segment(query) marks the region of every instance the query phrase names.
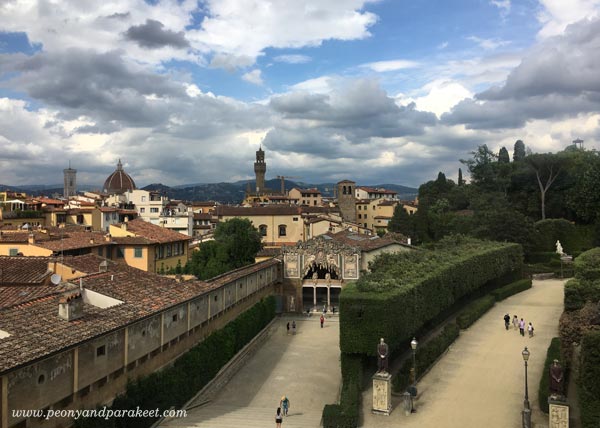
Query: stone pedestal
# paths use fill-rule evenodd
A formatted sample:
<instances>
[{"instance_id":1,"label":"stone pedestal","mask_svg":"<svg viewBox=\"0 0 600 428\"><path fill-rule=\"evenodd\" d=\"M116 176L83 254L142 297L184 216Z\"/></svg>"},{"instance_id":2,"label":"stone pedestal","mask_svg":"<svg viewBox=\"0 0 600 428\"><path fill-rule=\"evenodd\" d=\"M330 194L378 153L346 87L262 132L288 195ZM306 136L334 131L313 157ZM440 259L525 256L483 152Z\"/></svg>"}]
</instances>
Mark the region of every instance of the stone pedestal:
<instances>
[{"instance_id":1,"label":"stone pedestal","mask_svg":"<svg viewBox=\"0 0 600 428\"><path fill-rule=\"evenodd\" d=\"M549 428L569 428L569 407L564 400L558 399L554 399L554 397L548 398L549 408Z\"/></svg>"},{"instance_id":2,"label":"stone pedestal","mask_svg":"<svg viewBox=\"0 0 600 428\"><path fill-rule=\"evenodd\" d=\"M377 414L390 415L392 407L391 384L392 374L385 372L378 372L373 377L373 403L372 412Z\"/></svg>"}]
</instances>

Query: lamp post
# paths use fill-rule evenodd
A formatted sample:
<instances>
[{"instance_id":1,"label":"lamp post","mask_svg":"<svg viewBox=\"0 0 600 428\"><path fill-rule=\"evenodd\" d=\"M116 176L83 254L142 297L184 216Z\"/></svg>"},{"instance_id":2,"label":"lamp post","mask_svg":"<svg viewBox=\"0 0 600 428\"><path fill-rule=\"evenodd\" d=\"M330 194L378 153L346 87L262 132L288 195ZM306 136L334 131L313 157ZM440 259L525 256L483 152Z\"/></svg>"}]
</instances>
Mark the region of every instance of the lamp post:
<instances>
[{"instance_id":1,"label":"lamp post","mask_svg":"<svg viewBox=\"0 0 600 428\"><path fill-rule=\"evenodd\" d=\"M414 336L412 340L410 343L412 350L413 363L412 374L413 380L412 378L411 393L414 397L415 396L417 395L416 380L416 351L418 344L418 343L415 337Z\"/></svg>"},{"instance_id":2,"label":"lamp post","mask_svg":"<svg viewBox=\"0 0 600 428\"><path fill-rule=\"evenodd\" d=\"M528 397L528 378L527 373L528 361L530 354L526 346L522 352L522 356L524 361L525 369L525 388L524 407L522 415L523 428L531 428L531 412L530 405Z\"/></svg>"}]
</instances>

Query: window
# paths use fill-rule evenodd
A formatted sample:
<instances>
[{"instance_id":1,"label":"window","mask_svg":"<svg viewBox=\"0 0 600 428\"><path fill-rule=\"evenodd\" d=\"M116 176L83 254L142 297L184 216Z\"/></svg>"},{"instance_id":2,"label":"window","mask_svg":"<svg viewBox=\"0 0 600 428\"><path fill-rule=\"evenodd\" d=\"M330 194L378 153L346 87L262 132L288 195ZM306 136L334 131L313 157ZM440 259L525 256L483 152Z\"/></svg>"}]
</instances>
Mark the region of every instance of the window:
<instances>
[{"instance_id":1,"label":"window","mask_svg":"<svg viewBox=\"0 0 600 428\"><path fill-rule=\"evenodd\" d=\"M17 256L18 252L18 248L10 248L9 251L9 256Z\"/></svg>"},{"instance_id":2,"label":"window","mask_svg":"<svg viewBox=\"0 0 600 428\"><path fill-rule=\"evenodd\" d=\"M103 247L98 247L97 252L98 252L98 256L103 257Z\"/></svg>"},{"instance_id":3,"label":"window","mask_svg":"<svg viewBox=\"0 0 600 428\"><path fill-rule=\"evenodd\" d=\"M287 226L285 225L279 225L279 237L286 236L286 230Z\"/></svg>"},{"instance_id":4,"label":"window","mask_svg":"<svg viewBox=\"0 0 600 428\"><path fill-rule=\"evenodd\" d=\"M106 345L103 345L96 348L96 357L100 357L106 355Z\"/></svg>"},{"instance_id":5,"label":"window","mask_svg":"<svg viewBox=\"0 0 600 428\"><path fill-rule=\"evenodd\" d=\"M145 208L143 207L140 208L140 213L145 213Z\"/></svg>"},{"instance_id":6,"label":"window","mask_svg":"<svg viewBox=\"0 0 600 428\"><path fill-rule=\"evenodd\" d=\"M173 322L177 322L178 318L178 314L173 314L172 316L172 320Z\"/></svg>"},{"instance_id":7,"label":"window","mask_svg":"<svg viewBox=\"0 0 600 428\"><path fill-rule=\"evenodd\" d=\"M361 219L362 217L362 215L360 214L358 214L358 219Z\"/></svg>"},{"instance_id":8,"label":"window","mask_svg":"<svg viewBox=\"0 0 600 428\"><path fill-rule=\"evenodd\" d=\"M46 375L42 374L38 377L38 384L43 384L45 381L45 376Z\"/></svg>"},{"instance_id":9,"label":"window","mask_svg":"<svg viewBox=\"0 0 600 428\"><path fill-rule=\"evenodd\" d=\"M368 215L366 214L364 214L364 219L367 219Z\"/></svg>"},{"instance_id":10,"label":"window","mask_svg":"<svg viewBox=\"0 0 600 428\"><path fill-rule=\"evenodd\" d=\"M265 225L260 225L259 228L259 232L261 236L267 236L267 226Z\"/></svg>"},{"instance_id":11,"label":"window","mask_svg":"<svg viewBox=\"0 0 600 428\"><path fill-rule=\"evenodd\" d=\"M120 247L118 247L116 251L117 251L117 258L124 258L124 249Z\"/></svg>"},{"instance_id":12,"label":"window","mask_svg":"<svg viewBox=\"0 0 600 428\"><path fill-rule=\"evenodd\" d=\"M158 213L159 211L160 210L156 207L151 207L150 210L151 213Z\"/></svg>"},{"instance_id":13,"label":"window","mask_svg":"<svg viewBox=\"0 0 600 428\"><path fill-rule=\"evenodd\" d=\"M142 258L143 254L142 256L143 251L141 247L137 247L135 248L134 249L134 257L137 258Z\"/></svg>"},{"instance_id":14,"label":"window","mask_svg":"<svg viewBox=\"0 0 600 428\"><path fill-rule=\"evenodd\" d=\"M293 217L293 221L296 222L298 221L298 217Z\"/></svg>"},{"instance_id":15,"label":"window","mask_svg":"<svg viewBox=\"0 0 600 428\"><path fill-rule=\"evenodd\" d=\"M141 196L141 202L146 202L146 196Z\"/></svg>"},{"instance_id":16,"label":"window","mask_svg":"<svg viewBox=\"0 0 600 428\"><path fill-rule=\"evenodd\" d=\"M110 214L106 213L108 214L105 214L105 221L108 221L106 222L110 221Z\"/></svg>"},{"instance_id":17,"label":"window","mask_svg":"<svg viewBox=\"0 0 600 428\"><path fill-rule=\"evenodd\" d=\"M360 204L358 207L359 210L362 210L362 206Z\"/></svg>"},{"instance_id":18,"label":"window","mask_svg":"<svg viewBox=\"0 0 600 428\"><path fill-rule=\"evenodd\" d=\"M167 245L166 248L167 249L167 253L166 255L167 257L171 257L172 253L172 247L171 245Z\"/></svg>"}]
</instances>

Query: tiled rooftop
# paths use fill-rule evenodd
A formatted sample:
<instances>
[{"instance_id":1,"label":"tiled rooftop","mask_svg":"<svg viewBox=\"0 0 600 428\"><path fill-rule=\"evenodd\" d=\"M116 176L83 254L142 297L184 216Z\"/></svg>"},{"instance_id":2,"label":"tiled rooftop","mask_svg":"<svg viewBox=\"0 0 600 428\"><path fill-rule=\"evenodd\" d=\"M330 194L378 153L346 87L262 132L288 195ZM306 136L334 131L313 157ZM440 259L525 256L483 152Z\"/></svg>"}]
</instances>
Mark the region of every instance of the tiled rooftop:
<instances>
[{"instance_id":1,"label":"tiled rooftop","mask_svg":"<svg viewBox=\"0 0 600 428\"><path fill-rule=\"evenodd\" d=\"M32 285L41 284L45 282L51 273L48 268L49 257L33 257L11 256L0 256L0 286L17 285Z\"/></svg>"},{"instance_id":2,"label":"tiled rooftop","mask_svg":"<svg viewBox=\"0 0 600 428\"><path fill-rule=\"evenodd\" d=\"M155 242L162 243L181 241L190 239L190 237L174 231L155 225L138 218L125 223L128 232L132 232L138 237L143 237Z\"/></svg>"}]
</instances>

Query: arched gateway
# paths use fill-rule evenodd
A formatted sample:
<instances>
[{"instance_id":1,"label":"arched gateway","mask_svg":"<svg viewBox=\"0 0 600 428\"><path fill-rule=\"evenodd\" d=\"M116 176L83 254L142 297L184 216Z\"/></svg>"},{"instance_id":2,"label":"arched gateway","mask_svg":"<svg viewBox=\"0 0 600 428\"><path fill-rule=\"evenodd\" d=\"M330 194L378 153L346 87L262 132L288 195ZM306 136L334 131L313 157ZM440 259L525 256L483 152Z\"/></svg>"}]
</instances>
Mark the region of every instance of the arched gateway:
<instances>
[{"instance_id":1,"label":"arched gateway","mask_svg":"<svg viewBox=\"0 0 600 428\"><path fill-rule=\"evenodd\" d=\"M322 235L307 242L299 242L293 247L283 247L283 255L285 290L288 311L322 311L324 307L329 312L339 305L339 294L345 281L358 279L361 253L360 248L337 241L328 235Z\"/></svg>"}]
</instances>

